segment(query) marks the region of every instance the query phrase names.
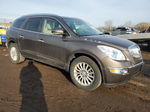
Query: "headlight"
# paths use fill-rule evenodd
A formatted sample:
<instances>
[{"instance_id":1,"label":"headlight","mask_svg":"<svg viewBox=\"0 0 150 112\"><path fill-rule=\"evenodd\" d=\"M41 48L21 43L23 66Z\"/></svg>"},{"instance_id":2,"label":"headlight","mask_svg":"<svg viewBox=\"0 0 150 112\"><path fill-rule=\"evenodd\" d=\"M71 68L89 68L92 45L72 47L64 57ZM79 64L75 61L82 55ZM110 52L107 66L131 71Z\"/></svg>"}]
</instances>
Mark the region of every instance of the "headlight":
<instances>
[{"instance_id":1,"label":"headlight","mask_svg":"<svg viewBox=\"0 0 150 112\"><path fill-rule=\"evenodd\" d=\"M142 57L141 54L140 47L137 45L132 45L134 46L130 46L129 49L130 54L135 58L141 58Z\"/></svg>"},{"instance_id":2,"label":"headlight","mask_svg":"<svg viewBox=\"0 0 150 112\"><path fill-rule=\"evenodd\" d=\"M123 53L122 54L122 50L121 52L120 50L115 48L102 45L99 45L97 46L98 48L99 49L108 56L112 59L115 60L117 60L121 61L126 60L126 59Z\"/></svg>"}]
</instances>

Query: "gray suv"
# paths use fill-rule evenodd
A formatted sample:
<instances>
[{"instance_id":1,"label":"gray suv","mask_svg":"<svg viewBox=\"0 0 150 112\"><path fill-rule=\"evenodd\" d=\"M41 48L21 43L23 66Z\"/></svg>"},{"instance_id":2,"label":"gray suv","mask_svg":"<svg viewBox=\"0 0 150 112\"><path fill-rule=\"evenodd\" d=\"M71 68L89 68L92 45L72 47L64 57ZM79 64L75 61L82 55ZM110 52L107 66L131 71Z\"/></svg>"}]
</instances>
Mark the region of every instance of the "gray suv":
<instances>
[{"instance_id":1,"label":"gray suv","mask_svg":"<svg viewBox=\"0 0 150 112\"><path fill-rule=\"evenodd\" d=\"M19 63L23 62L26 58L31 59L57 67L65 70L69 72L72 80L75 85L80 88L90 91L95 89L99 87L102 83L107 86L113 86L128 81L131 77L140 72L143 64L143 62L139 46L136 44L128 40L112 36L105 35L92 26L80 19L67 17L63 17L56 15L37 15L29 15L21 17L15 20L11 27L7 30L7 46L9 49L11 63Z\"/></svg>"}]
</instances>

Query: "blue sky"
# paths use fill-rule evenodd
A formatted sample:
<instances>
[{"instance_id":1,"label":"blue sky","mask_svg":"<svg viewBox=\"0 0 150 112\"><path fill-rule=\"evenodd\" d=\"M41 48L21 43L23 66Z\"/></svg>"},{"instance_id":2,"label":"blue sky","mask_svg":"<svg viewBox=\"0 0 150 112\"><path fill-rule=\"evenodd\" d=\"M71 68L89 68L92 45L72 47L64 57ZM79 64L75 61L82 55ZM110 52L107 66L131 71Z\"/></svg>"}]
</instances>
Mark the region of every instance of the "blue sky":
<instances>
[{"instance_id":1,"label":"blue sky","mask_svg":"<svg viewBox=\"0 0 150 112\"><path fill-rule=\"evenodd\" d=\"M22 15L38 13L48 13L57 14L62 16L66 16L75 17L81 18L90 23L96 26L103 26L105 22L105 21L112 20L114 26L115 25L122 25L129 21L131 21L134 25L140 22L150 22L150 0L0 0L0 8L1 6L0 14L0 18L9 18L13 20L18 17L22 16Z\"/></svg>"}]
</instances>

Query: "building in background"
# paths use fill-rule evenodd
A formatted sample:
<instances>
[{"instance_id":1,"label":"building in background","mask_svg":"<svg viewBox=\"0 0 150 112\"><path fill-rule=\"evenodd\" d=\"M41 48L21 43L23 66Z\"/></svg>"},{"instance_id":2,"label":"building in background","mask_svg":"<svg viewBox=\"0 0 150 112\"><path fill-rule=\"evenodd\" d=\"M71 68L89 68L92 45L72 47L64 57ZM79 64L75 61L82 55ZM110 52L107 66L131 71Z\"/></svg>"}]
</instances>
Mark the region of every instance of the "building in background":
<instances>
[{"instance_id":1,"label":"building in background","mask_svg":"<svg viewBox=\"0 0 150 112\"><path fill-rule=\"evenodd\" d=\"M0 23L0 44L1 46L5 46L7 40L6 37L6 31L9 27L11 24L11 22L7 23Z\"/></svg>"},{"instance_id":2,"label":"building in background","mask_svg":"<svg viewBox=\"0 0 150 112\"><path fill-rule=\"evenodd\" d=\"M0 26L0 45L5 46L6 40L6 28L3 26L4 27Z\"/></svg>"}]
</instances>

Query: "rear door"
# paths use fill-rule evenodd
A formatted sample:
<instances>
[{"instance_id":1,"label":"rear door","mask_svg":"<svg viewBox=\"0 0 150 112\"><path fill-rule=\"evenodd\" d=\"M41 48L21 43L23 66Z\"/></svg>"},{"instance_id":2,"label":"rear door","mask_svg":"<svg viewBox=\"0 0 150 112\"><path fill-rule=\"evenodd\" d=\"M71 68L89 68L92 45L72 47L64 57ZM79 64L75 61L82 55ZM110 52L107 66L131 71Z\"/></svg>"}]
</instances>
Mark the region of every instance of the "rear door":
<instances>
[{"instance_id":1,"label":"rear door","mask_svg":"<svg viewBox=\"0 0 150 112\"><path fill-rule=\"evenodd\" d=\"M41 31L42 19L41 17L33 17L35 18L30 18L28 19L23 27L23 29L20 33L19 31L19 40L20 48L23 53L28 55L29 56L33 57L34 56L36 57L38 55L40 47L40 41L38 37L38 35Z\"/></svg>"}]
</instances>

